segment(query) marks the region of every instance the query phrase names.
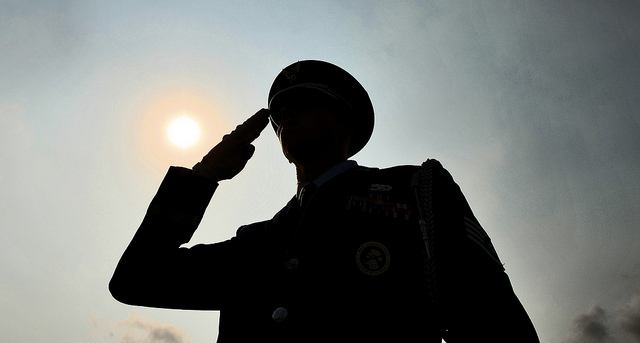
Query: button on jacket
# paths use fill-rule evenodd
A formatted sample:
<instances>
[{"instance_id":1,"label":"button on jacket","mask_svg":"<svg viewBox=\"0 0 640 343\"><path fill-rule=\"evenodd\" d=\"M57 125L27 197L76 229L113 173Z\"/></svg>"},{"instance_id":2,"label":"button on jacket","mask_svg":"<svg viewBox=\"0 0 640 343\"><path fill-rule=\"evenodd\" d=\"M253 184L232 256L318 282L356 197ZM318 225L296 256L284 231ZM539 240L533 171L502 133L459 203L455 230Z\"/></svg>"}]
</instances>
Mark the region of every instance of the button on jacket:
<instances>
[{"instance_id":1,"label":"button on jacket","mask_svg":"<svg viewBox=\"0 0 640 343\"><path fill-rule=\"evenodd\" d=\"M428 255L420 225L420 214L412 181L418 166L402 166L385 169L354 167L322 184L301 207L295 197L271 219L241 227L233 238L223 242L180 248L189 241L218 185L183 168L170 168L137 233L121 259L110 285L113 295L122 302L144 306L221 311L218 342L317 342L322 341L367 342L439 342L443 334L452 341L537 342L535 331L513 290L489 238L476 219L460 190L446 170L436 162L430 192L435 232L433 250Z\"/></svg>"}]
</instances>

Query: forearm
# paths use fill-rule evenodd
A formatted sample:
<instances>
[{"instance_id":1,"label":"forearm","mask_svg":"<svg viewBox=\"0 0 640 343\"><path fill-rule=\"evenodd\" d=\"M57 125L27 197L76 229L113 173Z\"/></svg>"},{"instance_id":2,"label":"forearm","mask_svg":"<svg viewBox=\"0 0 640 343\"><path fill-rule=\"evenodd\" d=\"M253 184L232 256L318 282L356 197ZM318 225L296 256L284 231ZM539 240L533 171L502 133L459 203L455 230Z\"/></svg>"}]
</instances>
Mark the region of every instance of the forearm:
<instances>
[{"instance_id":1,"label":"forearm","mask_svg":"<svg viewBox=\"0 0 640 343\"><path fill-rule=\"evenodd\" d=\"M120 260L109 285L111 293L118 300L129 304L160 307L181 307L179 303L169 304L167 293L178 294L188 290L190 282L186 278L200 278L199 274L191 275L187 272L197 260L189 250L179 248L183 244L188 242L197 228L217 184L195 175L189 169L173 167L168 172L150 206L141 225Z\"/></svg>"}]
</instances>

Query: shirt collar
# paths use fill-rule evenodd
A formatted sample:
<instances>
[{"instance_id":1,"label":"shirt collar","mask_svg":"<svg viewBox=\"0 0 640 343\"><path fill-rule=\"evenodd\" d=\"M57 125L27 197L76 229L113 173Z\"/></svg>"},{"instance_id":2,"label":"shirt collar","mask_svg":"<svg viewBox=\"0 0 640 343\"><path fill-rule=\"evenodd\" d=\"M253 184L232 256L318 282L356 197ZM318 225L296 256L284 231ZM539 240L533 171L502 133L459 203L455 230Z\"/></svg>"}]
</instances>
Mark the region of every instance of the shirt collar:
<instances>
[{"instance_id":1,"label":"shirt collar","mask_svg":"<svg viewBox=\"0 0 640 343\"><path fill-rule=\"evenodd\" d=\"M333 178L345 172L349 169L358 165L356 161L351 160L347 160L336 165L326 171L312 182L319 188L323 184ZM301 192L304 187L311 182L299 182L297 190L297 197L299 197Z\"/></svg>"}]
</instances>

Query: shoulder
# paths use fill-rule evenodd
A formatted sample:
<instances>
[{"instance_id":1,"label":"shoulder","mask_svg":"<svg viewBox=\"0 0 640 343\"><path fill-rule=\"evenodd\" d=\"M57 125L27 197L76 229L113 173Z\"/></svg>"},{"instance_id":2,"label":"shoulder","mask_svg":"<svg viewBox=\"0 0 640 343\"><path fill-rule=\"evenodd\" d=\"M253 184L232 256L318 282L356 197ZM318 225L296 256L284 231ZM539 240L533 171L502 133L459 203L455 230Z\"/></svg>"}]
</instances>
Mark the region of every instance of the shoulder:
<instances>
[{"instance_id":1,"label":"shoulder","mask_svg":"<svg viewBox=\"0 0 640 343\"><path fill-rule=\"evenodd\" d=\"M420 168L429 167L441 169L444 169L443 165L439 161L435 159L428 159L423 162L424 163L418 164L396 165L394 166L383 168L358 165L355 169L360 172L383 172L392 173L396 172L400 173L410 171L414 171Z\"/></svg>"},{"instance_id":2,"label":"shoulder","mask_svg":"<svg viewBox=\"0 0 640 343\"><path fill-rule=\"evenodd\" d=\"M420 166L416 165L399 165L391 167L382 168L363 166L359 166L354 168L355 170L354 174L359 177L366 176L396 176L409 174L419 170Z\"/></svg>"},{"instance_id":3,"label":"shoulder","mask_svg":"<svg viewBox=\"0 0 640 343\"><path fill-rule=\"evenodd\" d=\"M256 239L263 236L265 232L265 228L268 222L269 221L263 221L245 225L241 226L236 232L236 239L240 239L242 240L246 239L250 240L252 239Z\"/></svg>"},{"instance_id":4,"label":"shoulder","mask_svg":"<svg viewBox=\"0 0 640 343\"><path fill-rule=\"evenodd\" d=\"M449 173L437 159L428 159L420 165L399 165L383 168L361 166L355 167L355 173L358 177L369 176L387 178L410 177L419 171L426 172L431 172L439 174L443 174L449 179L453 179Z\"/></svg>"},{"instance_id":5,"label":"shoulder","mask_svg":"<svg viewBox=\"0 0 640 343\"><path fill-rule=\"evenodd\" d=\"M410 189L412 181L413 175L420 170L420 166L416 165L399 165L394 167L382 168L359 166L354 168L349 177L344 179L342 183L344 187L352 192L359 192L369 196L371 192L376 193L380 193L386 196L394 194Z\"/></svg>"}]
</instances>

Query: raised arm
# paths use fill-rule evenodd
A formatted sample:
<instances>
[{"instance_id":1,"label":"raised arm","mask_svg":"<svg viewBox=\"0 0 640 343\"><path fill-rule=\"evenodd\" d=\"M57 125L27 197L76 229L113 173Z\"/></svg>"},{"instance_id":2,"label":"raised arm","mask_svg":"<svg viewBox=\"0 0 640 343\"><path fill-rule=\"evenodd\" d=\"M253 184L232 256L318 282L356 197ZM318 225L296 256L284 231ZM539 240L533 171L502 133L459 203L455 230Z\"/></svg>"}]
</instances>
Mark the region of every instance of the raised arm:
<instances>
[{"instance_id":1,"label":"raised arm","mask_svg":"<svg viewBox=\"0 0 640 343\"><path fill-rule=\"evenodd\" d=\"M229 280L229 258L233 253L231 241L207 245L198 245L188 249L179 247L190 240L200 222L219 181L232 178L242 170L255 151L252 143L268 123L268 111L263 108L226 136L192 170L179 167L171 167L149 207L141 225L119 261L109 285L110 292L117 300L127 304L154 307L188 309L216 309L220 307L220 300L228 290Z\"/></svg>"}]
</instances>

